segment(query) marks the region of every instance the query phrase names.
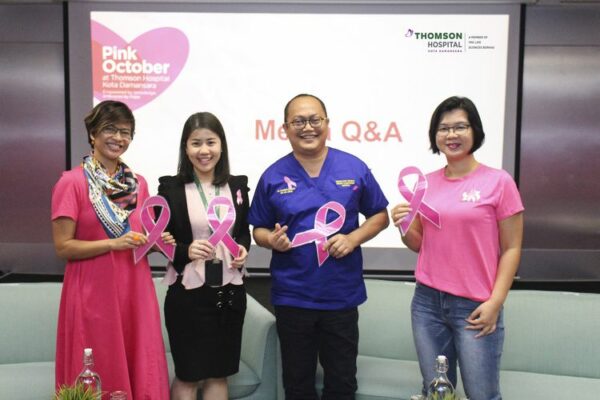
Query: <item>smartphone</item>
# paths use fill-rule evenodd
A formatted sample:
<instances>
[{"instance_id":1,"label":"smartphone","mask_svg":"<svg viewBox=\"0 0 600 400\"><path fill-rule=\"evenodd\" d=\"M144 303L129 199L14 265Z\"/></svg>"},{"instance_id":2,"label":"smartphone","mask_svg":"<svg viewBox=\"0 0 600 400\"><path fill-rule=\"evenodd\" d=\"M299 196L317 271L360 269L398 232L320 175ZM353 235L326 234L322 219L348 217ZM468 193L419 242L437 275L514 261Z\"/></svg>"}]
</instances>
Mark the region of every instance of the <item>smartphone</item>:
<instances>
[{"instance_id":1,"label":"smartphone","mask_svg":"<svg viewBox=\"0 0 600 400\"><path fill-rule=\"evenodd\" d=\"M205 284L213 287L222 286L223 276L223 260L218 259L205 260Z\"/></svg>"}]
</instances>

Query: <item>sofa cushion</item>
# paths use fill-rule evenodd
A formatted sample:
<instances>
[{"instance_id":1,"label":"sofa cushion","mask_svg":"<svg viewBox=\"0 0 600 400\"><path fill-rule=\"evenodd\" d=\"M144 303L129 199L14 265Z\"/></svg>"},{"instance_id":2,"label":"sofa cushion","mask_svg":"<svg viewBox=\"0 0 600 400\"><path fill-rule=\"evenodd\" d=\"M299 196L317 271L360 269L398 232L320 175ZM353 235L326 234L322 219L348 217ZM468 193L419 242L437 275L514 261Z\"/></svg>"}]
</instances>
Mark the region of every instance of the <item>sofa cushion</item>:
<instances>
[{"instance_id":1,"label":"sofa cushion","mask_svg":"<svg viewBox=\"0 0 600 400\"><path fill-rule=\"evenodd\" d=\"M2 318L2 328L0 352L0 364L7 364L27 362L54 361L57 325L57 319L62 285L55 283L15 283L13 284L1 284L0 297L0 314Z\"/></svg>"},{"instance_id":2,"label":"sofa cushion","mask_svg":"<svg viewBox=\"0 0 600 400\"><path fill-rule=\"evenodd\" d=\"M50 399L54 390L54 361L49 361L45 362L33 362L10 364L0 364L0 399L20 400L45 399Z\"/></svg>"},{"instance_id":3,"label":"sofa cushion","mask_svg":"<svg viewBox=\"0 0 600 400\"><path fill-rule=\"evenodd\" d=\"M421 376L419 370L418 362L409 360L397 360L365 356L359 356L357 360L357 364L359 372L357 376L358 383L357 398L363 400L394 398L409 399L411 395L415 394L420 392L420 388Z\"/></svg>"},{"instance_id":4,"label":"sofa cushion","mask_svg":"<svg viewBox=\"0 0 600 400\"><path fill-rule=\"evenodd\" d=\"M417 357L412 336L410 306L415 287L415 283L374 280L365 280L367 290L368 300L359 307L359 330L360 334L359 349L360 355L406 360L417 361Z\"/></svg>"},{"instance_id":5,"label":"sofa cushion","mask_svg":"<svg viewBox=\"0 0 600 400\"><path fill-rule=\"evenodd\" d=\"M503 398L508 399L538 400L557 399L573 400L578 399L590 399L597 398L600 388L600 383L598 379L555 375L515 371L501 371L501 376L500 381Z\"/></svg>"},{"instance_id":6,"label":"sofa cushion","mask_svg":"<svg viewBox=\"0 0 600 400\"><path fill-rule=\"evenodd\" d=\"M600 379L600 347L598 340L600 336L600 317L599 319L600 296L596 294L534 291L528 290L512 290L506 300L504 313L506 334L502 359L502 370L513 371L522 371L563 376L576 376Z\"/></svg>"},{"instance_id":7,"label":"sofa cushion","mask_svg":"<svg viewBox=\"0 0 600 400\"><path fill-rule=\"evenodd\" d=\"M517 290L512 290L505 304L505 319L506 337L503 352L500 384L504 399L526 400L596 398L600 382L600 346L596 345L600 336L600 318L597 318L600 299L599 294L586 294ZM421 379L411 331L410 305L415 285L411 283L371 280L366 280L369 301L359 307L359 320L360 336L357 379L358 387L356 398L360 400L406 399L420 391ZM320 367L317 373L317 388L322 391L323 373ZM458 394L464 395L459 373Z\"/></svg>"}]
</instances>

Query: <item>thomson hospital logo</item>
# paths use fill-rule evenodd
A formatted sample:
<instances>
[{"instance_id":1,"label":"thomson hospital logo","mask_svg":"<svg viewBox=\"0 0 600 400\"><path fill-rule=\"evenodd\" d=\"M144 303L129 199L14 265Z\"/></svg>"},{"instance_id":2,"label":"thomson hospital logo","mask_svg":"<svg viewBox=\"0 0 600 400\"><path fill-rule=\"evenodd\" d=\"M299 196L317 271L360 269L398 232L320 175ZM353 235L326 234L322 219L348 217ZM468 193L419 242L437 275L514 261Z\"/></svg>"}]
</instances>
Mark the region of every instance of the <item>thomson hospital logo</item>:
<instances>
[{"instance_id":1,"label":"thomson hospital logo","mask_svg":"<svg viewBox=\"0 0 600 400\"><path fill-rule=\"evenodd\" d=\"M421 41L426 44L428 52L460 52L464 51L464 46L465 42L464 38L465 34L462 32L417 32L410 28L406 32L404 36L408 38L413 38L418 41Z\"/></svg>"}]
</instances>

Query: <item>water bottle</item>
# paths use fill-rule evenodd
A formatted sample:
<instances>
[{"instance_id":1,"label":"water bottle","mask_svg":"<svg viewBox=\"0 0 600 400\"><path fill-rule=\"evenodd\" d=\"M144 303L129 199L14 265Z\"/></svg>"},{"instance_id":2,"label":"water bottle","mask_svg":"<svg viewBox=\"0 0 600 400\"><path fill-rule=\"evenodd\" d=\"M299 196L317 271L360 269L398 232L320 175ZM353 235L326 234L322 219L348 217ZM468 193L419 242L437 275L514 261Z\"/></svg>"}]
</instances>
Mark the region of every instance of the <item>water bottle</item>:
<instances>
[{"instance_id":1,"label":"water bottle","mask_svg":"<svg viewBox=\"0 0 600 400\"><path fill-rule=\"evenodd\" d=\"M437 376L430 382L427 392L427 400L455 400L454 392L454 388L447 376L448 366L448 361L446 357L440 354L436 359L436 368Z\"/></svg>"},{"instance_id":2,"label":"water bottle","mask_svg":"<svg viewBox=\"0 0 600 400\"><path fill-rule=\"evenodd\" d=\"M76 384L81 384L84 389L91 390L95 394L97 400L102 400L101 381L99 375L93 370L94 364L92 352L92 348L85 348L83 358L83 370L79 375L76 380Z\"/></svg>"}]
</instances>

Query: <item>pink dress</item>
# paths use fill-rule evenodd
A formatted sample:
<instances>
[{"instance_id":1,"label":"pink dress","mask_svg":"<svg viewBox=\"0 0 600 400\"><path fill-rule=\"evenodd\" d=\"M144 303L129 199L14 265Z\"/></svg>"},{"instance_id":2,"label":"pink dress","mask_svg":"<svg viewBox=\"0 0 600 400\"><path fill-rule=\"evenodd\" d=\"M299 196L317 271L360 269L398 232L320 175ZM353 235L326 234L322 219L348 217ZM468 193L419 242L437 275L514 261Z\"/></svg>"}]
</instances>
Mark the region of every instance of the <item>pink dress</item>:
<instances>
[{"instance_id":1,"label":"pink dress","mask_svg":"<svg viewBox=\"0 0 600 400\"><path fill-rule=\"evenodd\" d=\"M72 384L82 369L83 348L92 347L96 369L101 378L103 392L108 393L118 390L126 391L129 400L169 400L168 374L158 305L149 265L145 256L136 266L131 249L106 253L89 259L68 261L65 272L58 321L56 357L56 385ZM92 241L108 238L95 213L88 196L88 187L83 170L80 166L64 173L53 189L52 200L52 220L62 217L68 217L76 222L75 239ZM146 180L137 174L138 182L138 208L129 217L132 231L142 231L138 209L149 195Z\"/></svg>"}]
</instances>

